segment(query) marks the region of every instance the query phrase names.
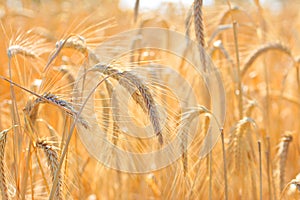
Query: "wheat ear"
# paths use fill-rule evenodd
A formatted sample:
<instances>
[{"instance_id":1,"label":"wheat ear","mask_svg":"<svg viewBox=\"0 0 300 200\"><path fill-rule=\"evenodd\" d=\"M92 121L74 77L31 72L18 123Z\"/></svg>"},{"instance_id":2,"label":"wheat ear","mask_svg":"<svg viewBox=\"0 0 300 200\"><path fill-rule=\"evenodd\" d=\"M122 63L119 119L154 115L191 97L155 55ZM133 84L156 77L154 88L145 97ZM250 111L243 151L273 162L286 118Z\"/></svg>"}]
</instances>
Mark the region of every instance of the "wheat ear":
<instances>
[{"instance_id":1,"label":"wheat ear","mask_svg":"<svg viewBox=\"0 0 300 200\"><path fill-rule=\"evenodd\" d=\"M51 103L57 106L65 111L70 115L74 117L75 115L76 117L77 112L73 106L72 105L72 104L67 101L61 99L57 96L53 94L49 93L46 93L35 99L33 103L31 103L27 104L28 107L24 109L29 113L30 118L32 118L31 116L36 113L37 109L37 106L41 103ZM88 128L89 127L88 122L81 118L79 118L79 122L86 128Z\"/></svg>"},{"instance_id":2,"label":"wheat ear","mask_svg":"<svg viewBox=\"0 0 300 200\"><path fill-rule=\"evenodd\" d=\"M185 177L188 173L188 150L187 152L188 146L188 134L191 122L197 117L202 114L206 113L210 113L210 112L206 107L202 106L198 106L198 107L184 113L183 113L181 121L179 124L178 130L178 134L181 139L182 163L184 173ZM208 129L207 122L205 119L204 124L202 129L203 135L205 135ZM204 118L207 119L208 117Z\"/></svg>"},{"instance_id":3,"label":"wheat ear","mask_svg":"<svg viewBox=\"0 0 300 200\"><path fill-rule=\"evenodd\" d=\"M234 144L234 148L235 166L235 170L240 176L240 169L241 163L243 163L241 156L241 148L243 148L243 146L241 144L241 140L243 139L244 135L247 130L251 126L252 122L251 118L248 118L246 117L244 118L238 122L235 128L235 132L233 140L232 140Z\"/></svg>"},{"instance_id":4,"label":"wheat ear","mask_svg":"<svg viewBox=\"0 0 300 200\"><path fill-rule=\"evenodd\" d=\"M201 0L195 0L194 3L194 22L196 38L198 42L198 44L204 47L205 43L204 36L204 29L203 24L202 11L202 7L203 1Z\"/></svg>"},{"instance_id":5,"label":"wheat ear","mask_svg":"<svg viewBox=\"0 0 300 200\"><path fill-rule=\"evenodd\" d=\"M129 71L121 71L110 66L100 64L96 65L95 65L92 69L100 72L108 76L110 76L119 82L131 95L135 102L141 106L144 112L148 112L149 117L153 127L155 133L158 138L159 143L163 145L163 138L161 130L161 128L159 120L159 114L156 108L154 99L151 94L150 89L135 75ZM138 92L133 88L137 88Z\"/></svg>"},{"instance_id":6,"label":"wheat ear","mask_svg":"<svg viewBox=\"0 0 300 200\"><path fill-rule=\"evenodd\" d=\"M13 45L8 48L7 53L9 58L13 57L13 56L18 54L21 55L28 57L34 58L38 58L38 55L33 51L20 45Z\"/></svg>"},{"instance_id":7,"label":"wheat ear","mask_svg":"<svg viewBox=\"0 0 300 200\"><path fill-rule=\"evenodd\" d=\"M47 158L47 161L48 165L50 168L52 179L53 182L55 173L59 173L58 183L57 184L55 194L55 198L61 200L63 199L63 194L62 190L63 182L60 172L57 172L58 168L59 161L58 156L57 148L48 142L44 140L40 140L42 141L38 141L36 144L37 147L43 150Z\"/></svg>"}]
</instances>

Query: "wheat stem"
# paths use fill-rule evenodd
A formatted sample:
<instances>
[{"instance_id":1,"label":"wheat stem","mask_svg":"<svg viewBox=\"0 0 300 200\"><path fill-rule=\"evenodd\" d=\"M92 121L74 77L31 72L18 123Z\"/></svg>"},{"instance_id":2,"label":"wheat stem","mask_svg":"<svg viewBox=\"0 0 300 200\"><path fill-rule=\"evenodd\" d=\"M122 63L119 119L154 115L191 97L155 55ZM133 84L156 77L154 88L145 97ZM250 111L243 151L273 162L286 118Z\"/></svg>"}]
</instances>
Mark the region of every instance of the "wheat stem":
<instances>
[{"instance_id":1,"label":"wheat stem","mask_svg":"<svg viewBox=\"0 0 300 200\"><path fill-rule=\"evenodd\" d=\"M259 159L259 172L260 188L260 200L262 200L262 191L263 193L262 186L263 185L262 178L262 156L261 145L261 141L258 141L258 145Z\"/></svg>"},{"instance_id":2,"label":"wheat stem","mask_svg":"<svg viewBox=\"0 0 300 200\"><path fill-rule=\"evenodd\" d=\"M241 79L240 64L238 40L237 23L238 22L233 22L233 26L234 38L236 54L236 63L237 61L236 68L236 80L235 80L237 84L237 92L239 93L235 94L238 96L239 108L239 118L242 119L243 117L243 95Z\"/></svg>"},{"instance_id":3,"label":"wheat stem","mask_svg":"<svg viewBox=\"0 0 300 200\"><path fill-rule=\"evenodd\" d=\"M137 0L135 1L134 14L134 20L135 24L137 21L139 10L139 2L140 4L139 0Z\"/></svg>"},{"instance_id":4,"label":"wheat stem","mask_svg":"<svg viewBox=\"0 0 300 200\"><path fill-rule=\"evenodd\" d=\"M228 200L228 187L227 172L227 168L226 153L225 147L224 134L223 128L219 129L221 130L221 138L222 144L223 160L224 175L225 189L225 200Z\"/></svg>"},{"instance_id":5,"label":"wheat stem","mask_svg":"<svg viewBox=\"0 0 300 200\"><path fill-rule=\"evenodd\" d=\"M1 131L0 136L0 185L2 197L3 200L8 200L9 198L7 185L5 173L4 167L5 159L4 161L5 150L7 135L7 134L10 129L6 129L6 130Z\"/></svg>"}]
</instances>

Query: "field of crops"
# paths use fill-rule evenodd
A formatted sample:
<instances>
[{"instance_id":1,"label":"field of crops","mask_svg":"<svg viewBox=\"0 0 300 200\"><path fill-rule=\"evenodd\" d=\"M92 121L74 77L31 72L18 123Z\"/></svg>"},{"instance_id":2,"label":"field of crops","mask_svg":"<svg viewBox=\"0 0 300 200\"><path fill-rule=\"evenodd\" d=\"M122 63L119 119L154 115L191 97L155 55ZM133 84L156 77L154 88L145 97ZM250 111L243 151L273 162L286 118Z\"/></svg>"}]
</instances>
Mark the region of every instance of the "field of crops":
<instances>
[{"instance_id":1,"label":"field of crops","mask_svg":"<svg viewBox=\"0 0 300 200\"><path fill-rule=\"evenodd\" d=\"M142 7L146 0L131 1L130 9L120 8L120 0L56 0L52 1L36 0L6 0L0 4L0 159L0 190L2 199L86 199L90 200L103 199L257 199L300 199L300 139L298 135L300 130L300 16L299 12L300 2L288 0L272 2L255 0L251 1L209 1L195 0L192 4L162 1L159 7L149 10Z\"/></svg>"}]
</instances>

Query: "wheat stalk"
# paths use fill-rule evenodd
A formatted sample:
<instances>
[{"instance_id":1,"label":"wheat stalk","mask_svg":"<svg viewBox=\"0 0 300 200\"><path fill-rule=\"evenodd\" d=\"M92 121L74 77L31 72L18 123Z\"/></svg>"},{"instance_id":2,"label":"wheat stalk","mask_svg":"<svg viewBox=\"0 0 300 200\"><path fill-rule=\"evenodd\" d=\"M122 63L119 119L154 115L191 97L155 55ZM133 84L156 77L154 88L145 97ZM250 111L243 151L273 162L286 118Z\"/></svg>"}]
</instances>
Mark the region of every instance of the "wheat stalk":
<instances>
[{"instance_id":1,"label":"wheat stalk","mask_svg":"<svg viewBox=\"0 0 300 200\"><path fill-rule=\"evenodd\" d=\"M6 129L0 132L0 186L2 195L2 199L4 200L8 200L9 198L7 185L5 173L4 167L5 159L4 161L5 150L7 135L7 134L10 129Z\"/></svg>"},{"instance_id":2,"label":"wheat stalk","mask_svg":"<svg viewBox=\"0 0 300 200\"><path fill-rule=\"evenodd\" d=\"M139 0L137 0L135 1L134 12L134 22L136 23L138 17L139 9L139 2L140 4Z\"/></svg>"}]
</instances>

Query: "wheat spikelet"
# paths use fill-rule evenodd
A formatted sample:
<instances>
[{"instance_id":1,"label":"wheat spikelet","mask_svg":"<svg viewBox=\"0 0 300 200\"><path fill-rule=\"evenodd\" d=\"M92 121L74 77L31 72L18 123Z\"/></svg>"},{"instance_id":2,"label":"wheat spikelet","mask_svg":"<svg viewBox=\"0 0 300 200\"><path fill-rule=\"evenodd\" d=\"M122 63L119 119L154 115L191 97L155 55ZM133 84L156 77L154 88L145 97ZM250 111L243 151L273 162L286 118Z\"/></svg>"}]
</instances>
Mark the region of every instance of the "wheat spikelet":
<instances>
[{"instance_id":1,"label":"wheat spikelet","mask_svg":"<svg viewBox=\"0 0 300 200\"><path fill-rule=\"evenodd\" d=\"M2 199L4 200L8 200L9 198L7 184L5 175L4 164L4 160L5 150L7 134L9 130L10 129L6 129L6 130L1 131L0 136L0 186L2 195Z\"/></svg>"},{"instance_id":2,"label":"wheat spikelet","mask_svg":"<svg viewBox=\"0 0 300 200\"><path fill-rule=\"evenodd\" d=\"M281 52L291 57L292 59L292 55L290 50L289 47L282 45L284 44L278 43L270 43L265 45L264 45L258 48L251 54L250 55L246 60L243 68L241 71L241 76L243 77L246 73L247 71L257 58L261 55L272 50L276 50Z\"/></svg>"},{"instance_id":3,"label":"wheat spikelet","mask_svg":"<svg viewBox=\"0 0 300 200\"><path fill-rule=\"evenodd\" d=\"M99 65L95 65L92 69L93 70L99 71L104 74L110 76L119 82L131 95L137 104L139 104L144 111L148 113L151 122L155 133L158 138L160 144L163 144L163 137L161 132L161 128L159 120L159 114L155 106L155 102L148 87L142 83L142 81L136 76L130 72L128 71L123 71L123 72L110 66L109 66L98 64ZM138 92L133 88L137 88Z\"/></svg>"},{"instance_id":4,"label":"wheat spikelet","mask_svg":"<svg viewBox=\"0 0 300 200\"><path fill-rule=\"evenodd\" d=\"M58 182L56 188L55 194L55 198L60 200L64 199L63 196L62 188L63 184L62 176L61 176L60 172L56 171L58 170L59 159L58 158L57 148L56 148L48 142L44 140L41 140L36 143L36 145L37 147L43 150L47 158L47 161L48 165L50 168L52 179L52 181L54 181L54 177L56 173L59 173L58 177Z\"/></svg>"}]
</instances>

